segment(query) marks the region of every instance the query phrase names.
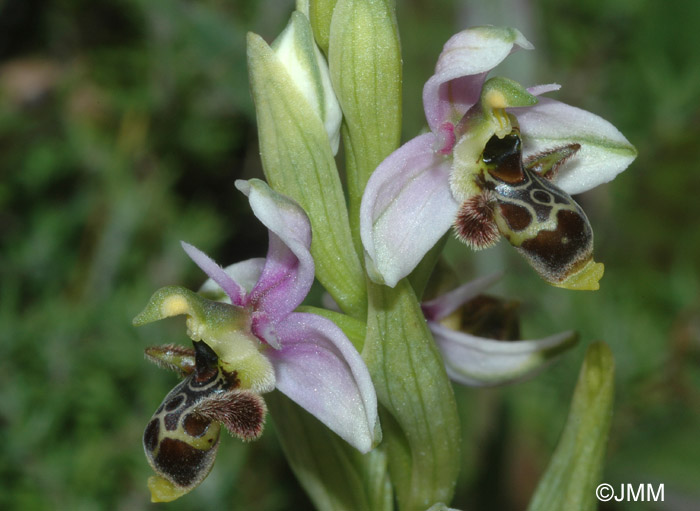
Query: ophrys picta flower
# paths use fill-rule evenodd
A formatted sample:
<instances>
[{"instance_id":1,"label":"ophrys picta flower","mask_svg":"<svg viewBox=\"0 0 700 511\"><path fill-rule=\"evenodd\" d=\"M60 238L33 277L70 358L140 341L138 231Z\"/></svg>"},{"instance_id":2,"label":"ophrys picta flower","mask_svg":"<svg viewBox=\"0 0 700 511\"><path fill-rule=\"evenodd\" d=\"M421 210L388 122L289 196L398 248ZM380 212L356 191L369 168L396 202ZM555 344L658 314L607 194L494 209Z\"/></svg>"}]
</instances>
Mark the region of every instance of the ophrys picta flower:
<instances>
[{"instance_id":1,"label":"ophrys picta flower","mask_svg":"<svg viewBox=\"0 0 700 511\"><path fill-rule=\"evenodd\" d=\"M583 212L570 196L609 181L626 168L636 156L635 149L613 125L593 114L538 95L558 89L559 85L544 85L526 89L514 81L497 77L486 80L488 73L514 50L533 47L516 29L477 27L458 33L447 42L439 58L435 73L424 86L423 101L430 132L412 139L386 158L377 168L366 186L361 209L361 234L369 272L372 279L392 286L412 271L431 247L451 228L474 249L489 246L502 234L520 250L543 278L554 285L575 289L596 289L603 267L591 259L592 232Z\"/></svg>"},{"instance_id":2,"label":"ophrys picta flower","mask_svg":"<svg viewBox=\"0 0 700 511\"><path fill-rule=\"evenodd\" d=\"M310 253L311 229L305 213L294 201L273 191L262 180L236 181L236 186L247 195L256 217L268 228L270 241L267 257L241 262L223 269L196 247L183 243L184 250L210 278L199 294L178 286L165 287L155 293L143 312L134 319L136 326L183 313L187 319L187 331L195 346L194 352L168 346L152 349L149 357L186 375L186 379L166 399L156 415L160 429L155 433L152 421L144 437L145 448L157 475L148 481L154 500L173 500L197 486L210 470L218 440L218 422L222 423L233 434L245 440L257 437L261 433L265 407L259 395L277 388L363 453L372 448L378 432L377 403L373 384L362 358L340 328L331 321L315 314L295 311L307 295L314 279L314 263ZM163 441L186 454L180 458L168 456L165 462L176 465L165 469L158 460ZM173 429L168 429L168 412L178 413L171 420Z\"/></svg>"}]
</instances>

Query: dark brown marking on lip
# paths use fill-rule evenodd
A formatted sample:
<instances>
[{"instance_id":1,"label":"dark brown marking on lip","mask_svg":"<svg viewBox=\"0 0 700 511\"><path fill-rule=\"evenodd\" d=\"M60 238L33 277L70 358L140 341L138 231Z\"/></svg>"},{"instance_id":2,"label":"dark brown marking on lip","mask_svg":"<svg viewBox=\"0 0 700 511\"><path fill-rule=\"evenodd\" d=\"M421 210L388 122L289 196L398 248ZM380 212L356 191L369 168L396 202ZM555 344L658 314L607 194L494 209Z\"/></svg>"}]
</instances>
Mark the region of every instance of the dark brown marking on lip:
<instances>
[{"instance_id":1,"label":"dark brown marking on lip","mask_svg":"<svg viewBox=\"0 0 700 511\"><path fill-rule=\"evenodd\" d=\"M507 203L501 203L499 206L501 214L508 224L511 230L516 231L520 231L528 227L532 221L531 213L524 207L518 205Z\"/></svg>"},{"instance_id":2,"label":"dark brown marking on lip","mask_svg":"<svg viewBox=\"0 0 700 511\"><path fill-rule=\"evenodd\" d=\"M169 431L173 431L177 429L178 424L181 413L178 412L174 413L170 413L164 416L164 421L165 429Z\"/></svg>"},{"instance_id":3,"label":"dark brown marking on lip","mask_svg":"<svg viewBox=\"0 0 700 511\"><path fill-rule=\"evenodd\" d=\"M180 440L169 438L164 438L161 442L158 454L154 459L154 463L178 485L185 487L190 486L198 481L202 476L201 471L210 455L211 451L205 451L195 448Z\"/></svg>"},{"instance_id":4,"label":"dark brown marking on lip","mask_svg":"<svg viewBox=\"0 0 700 511\"><path fill-rule=\"evenodd\" d=\"M143 439L144 445L147 450L151 452L155 451L158 444L159 435L160 429L160 422L158 418L153 418L149 423L145 429Z\"/></svg>"},{"instance_id":5,"label":"dark brown marking on lip","mask_svg":"<svg viewBox=\"0 0 700 511\"><path fill-rule=\"evenodd\" d=\"M185 398L184 395L181 394L171 399L166 403L165 408L166 411L170 412L174 410L180 406L183 402Z\"/></svg>"},{"instance_id":6,"label":"dark brown marking on lip","mask_svg":"<svg viewBox=\"0 0 700 511\"><path fill-rule=\"evenodd\" d=\"M183 428L187 434L193 437L200 437L205 434L208 428L211 423L211 421L192 413L186 415L183 421Z\"/></svg>"},{"instance_id":7,"label":"dark brown marking on lip","mask_svg":"<svg viewBox=\"0 0 700 511\"><path fill-rule=\"evenodd\" d=\"M542 190L536 190L532 192L532 196L535 201L545 204L549 204L552 200L552 196L546 192Z\"/></svg>"},{"instance_id":8,"label":"dark brown marking on lip","mask_svg":"<svg viewBox=\"0 0 700 511\"><path fill-rule=\"evenodd\" d=\"M591 244L592 234L584 217L573 211L567 210L560 210L557 214L557 229L549 231L540 231L534 238L523 241L520 248L533 259L534 263L538 265L556 280L561 280L569 274L572 267L580 260L585 258L592 248Z\"/></svg>"}]
</instances>

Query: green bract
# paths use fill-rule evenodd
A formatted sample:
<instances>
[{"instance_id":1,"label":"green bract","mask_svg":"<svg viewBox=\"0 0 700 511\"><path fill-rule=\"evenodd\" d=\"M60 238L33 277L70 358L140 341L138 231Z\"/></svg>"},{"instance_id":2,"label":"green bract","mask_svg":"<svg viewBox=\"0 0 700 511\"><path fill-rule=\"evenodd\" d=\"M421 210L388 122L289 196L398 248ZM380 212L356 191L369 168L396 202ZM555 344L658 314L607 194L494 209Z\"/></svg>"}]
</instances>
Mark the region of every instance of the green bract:
<instances>
[{"instance_id":1,"label":"green bract","mask_svg":"<svg viewBox=\"0 0 700 511\"><path fill-rule=\"evenodd\" d=\"M569 415L560 440L545 474L540 481L527 511L584 511L593 510L597 508L596 489L601 477L612 412L614 393L614 361L612 353L605 343L599 342L593 344L588 348L571 404Z\"/></svg>"},{"instance_id":2,"label":"green bract","mask_svg":"<svg viewBox=\"0 0 700 511\"><path fill-rule=\"evenodd\" d=\"M453 495L461 457L459 420L452 388L440 355L424 320L414 293L407 280L403 280L394 288L369 283L370 307L365 345L362 352L373 379L379 401L385 412L381 416L392 481L396 489L400 510L424 510L437 502L449 502Z\"/></svg>"},{"instance_id":3,"label":"green bract","mask_svg":"<svg viewBox=\"0 0 700 511\"><path fill-rule=\"evenodd\" d=\"M261 155L265 174L272 188L292 197L303 207L310 219L313 235L311 250L316 264L316 276L343 310L359 318L367 308L363 274L360 261L355 252L348 249L352 244L345 199L330 143L322 121L292 78L276 53L256 34L248 34L248 62L252 94L256 107ZM309 42L310 31L303 15L295 13L288 37L298 38L303 33L306 47L314 42Z\"/></svg>"},{"instance_id":4,"label":"green bract","mask_svg":"<svg viewBox=\"0 0 700 511\"><path fill-rule=\"evenodd\" d=\"M330 29L333 13L338 0L309 0L309 17L313 30L316 41L320 48L327 54L329 49Z\"/></svg>"},{"instance_id":5,"label":"green bract","mask_svg":"<svg viewBox=\"0 0 700 511\"><path fill-rule=\"evenodd\" d=\"M317 509L322 510L347 511L393 511L393 490L387 470L387 459L383 449L377 448L364 455L355 450L297 405L280 393L274 392L268 396L268 405L274 421L279 422L278 436L290 466Z\"/></svg>"},{"instance_id":6,"label":"green bract","mask_svg":"<svg viewBox=\"0 0 700 511\"><path fill-rule=\"evenodd\" d=\"M382 160L398 147L401 134L401 83L402 75L400 46L393 2L389 0L338 0L332 18L328 54L332 82L343 112L343 139L345 148L350 217L356 247L361 251L359 236L359 211L362 194L369 177Z\"/></svg>"}]
</instances>

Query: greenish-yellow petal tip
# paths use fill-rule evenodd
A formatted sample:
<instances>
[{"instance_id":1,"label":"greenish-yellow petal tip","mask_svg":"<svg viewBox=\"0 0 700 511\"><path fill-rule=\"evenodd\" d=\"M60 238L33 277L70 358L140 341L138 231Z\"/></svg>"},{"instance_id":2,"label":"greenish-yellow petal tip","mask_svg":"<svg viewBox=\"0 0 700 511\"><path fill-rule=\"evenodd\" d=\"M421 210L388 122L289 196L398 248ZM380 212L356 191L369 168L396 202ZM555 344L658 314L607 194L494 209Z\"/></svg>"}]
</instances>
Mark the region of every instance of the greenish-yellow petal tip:
<instances>
[{"instance_id":1,"label":"greenish-yellow petal tip","mask_svg":"<svg viewBox=\"0 0 700 511\"><path fill-rule=\"evenodd\" d=\"M599 282L604 273L604 265L601 263L597 263L591 259L587 263L586 265L577 272L569 276L561 282L552 284L555 286L571 290L587 290L594 291L600 288Z\"/></svg>"},{"instance_id":2,"label":"greenish-yellow petal tip","mask_svg":"<svg viewBox=\"0 0 700 511\"><path fill-rule=\"evenodd\" d=\"M169 481L160 476L151 476L148 480L147 484L151 494L151 502L157 503L160 502L170 502L176 500L190 491L189 489L178 488Z\"/></svg>"}]
</instances>

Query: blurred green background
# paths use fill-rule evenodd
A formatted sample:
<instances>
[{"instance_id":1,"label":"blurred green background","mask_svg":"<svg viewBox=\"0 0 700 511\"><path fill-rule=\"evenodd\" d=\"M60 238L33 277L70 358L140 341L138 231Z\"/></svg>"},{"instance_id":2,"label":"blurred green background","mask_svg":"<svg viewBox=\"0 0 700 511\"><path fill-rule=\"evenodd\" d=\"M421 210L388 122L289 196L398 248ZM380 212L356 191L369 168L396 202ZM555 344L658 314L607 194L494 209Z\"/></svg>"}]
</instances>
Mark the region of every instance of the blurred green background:
<instances>
[{"instance_id":1,"label":"blurred green background","mask_svg":"<svg viewBox=\"0 0 700 511\"><path fill-rule=\"evenodd\" d=\"M254 31L271 41L286 23L292 1L261 0L0 0L0 432L0 509L130 510L154 508L144 482L151 472L142 453L140 436L147 420L177 379L142 359L145 345L187 341L181 320L135 329L130 322L158 286L179 283L195 289L204 278L180 249L178 239L190 241L225 264L265 253L266 233L250 215L245 199L232 185L236 179L260 176L254 112L247 86L245 32ZM599 114L614 123L640 151L637 161L613 182L578 197L596 231L596 259L606 263L606 273L599 293L569 292L547 286L506 245L475 255L456 243L449 243L447 257L464 279L506 266L509 271L494 292L520 303L523 336L534 338L573 328L581 334L581 347L530 382L501 389L458 389L464 425L464 465L454 507L470 511L523 509L559 437L585 346L600 338L610 343L617 362L617 397L604 482L665 484L665 503L602 504L601 510L700 510L700 259L698 139L700 135L700 1L554 0L508 1L398 0L398 11L404 56L405 140L415 135L424 122L420 92L446 39L460 28L484 23L517 26L538 49L514 55L499 71L526 84L556 82L564 86L553 97ZM163 509L287 510L311 508L283 460L271 421L262 440L248 446L224 437L215 469L200 489Z\"/></svg>"}]
</instances>

